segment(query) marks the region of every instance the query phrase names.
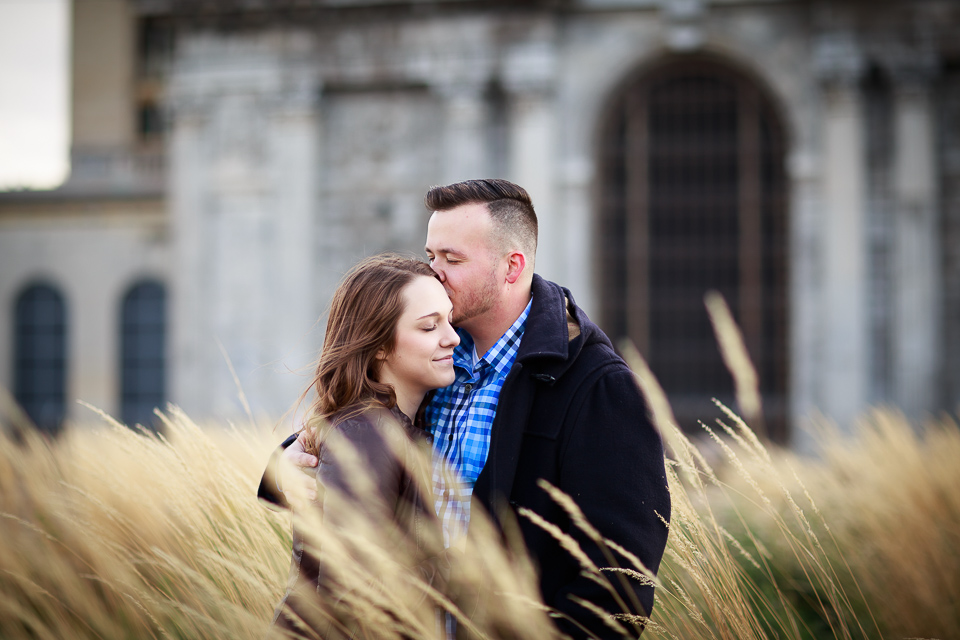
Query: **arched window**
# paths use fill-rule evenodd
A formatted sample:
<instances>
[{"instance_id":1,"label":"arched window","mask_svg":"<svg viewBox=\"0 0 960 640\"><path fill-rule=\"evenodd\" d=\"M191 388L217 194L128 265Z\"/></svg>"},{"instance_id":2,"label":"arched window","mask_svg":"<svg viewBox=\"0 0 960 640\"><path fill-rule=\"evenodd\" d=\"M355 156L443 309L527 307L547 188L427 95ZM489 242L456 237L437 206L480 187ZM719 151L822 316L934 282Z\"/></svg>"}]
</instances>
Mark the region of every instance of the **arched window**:
<instances>
[{"instance_id":1,"label":"arched window","mask_svg":"<svg viewBox=\"0 0 960 640\"><path fill-rule=\"evenodd\" d=\"M27 414L40 429L54 434L60 430L65 414L66 360L66 313L63 298L55 288L47 285L34 285L23 291L18 297L15 304L14 395Z\"/></svg>"},{"instance_id":2,"label":"arched window","mask_svg":"<svg viewBox=\"0 0 960 640\"><path fill-rule=\"evenodd\" d=\"M680 423L689 428L717 413L709 398L716 397L734 407L732 377L726 372L703 302L706 291L718 290L730 305L760 376L767 430L775 440L786 439L787 355L787 233L785 211L784 139L781 126L769 100L753 80L715 59L690 56L660 65L628 85L615 102L602 141L603 182L598 235L599 279L602 295L601 322L612 337L628 336L637 344L665 389Z\"/></svg>"},{"instance_id":3,"label":"arched window","mask_svg":"<svg viewBox=\"0 0 960 640\"><path fill-rule=\"evenodd\" d=\"M122 301L121 318L121 420L128 425L142 424L149 427L155 425L154 408L163 406L165 399L165 291L162 284L150 281L136 284L127 292Z\"/></svg>"}]
</instances>

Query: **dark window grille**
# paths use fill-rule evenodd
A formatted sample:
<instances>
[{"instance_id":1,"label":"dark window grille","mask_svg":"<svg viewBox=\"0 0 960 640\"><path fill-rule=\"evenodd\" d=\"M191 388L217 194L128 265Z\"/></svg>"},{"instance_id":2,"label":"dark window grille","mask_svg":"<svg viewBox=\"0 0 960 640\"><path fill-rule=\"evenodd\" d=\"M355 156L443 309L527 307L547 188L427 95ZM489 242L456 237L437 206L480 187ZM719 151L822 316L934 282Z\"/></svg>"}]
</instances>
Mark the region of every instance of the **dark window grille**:
<instances>
[{"instance_id":1,"label":"dark window grille","mask_svg":"<svg viewBox=\"0 0 960 640\"><path fill-rule=\"evenodd\" d=\"M776 441L786 440L787 388L787 243L783 132L771 104L752 80L713 59L677 59L648 73L627 87L617 102L605 133L602 151L603 181L599 235L601 320L611 337L630 337L645 356L668 395L679 423L688 429L718 413L709 400L714 396L735 409L732 378L725 367L702 299L708 290L720 291L732 309L760 377L765 416L752 419Z\"/></svg>"},{"instance_id":2,"label":"dark window grille","mask_svg":"<svg viewBox=\"0 0 960 640\"><path fill-rule=\"evenodd\" d=\"M34 285L22 292L16 300L15 315L14 394L18 402L38 428L49 433L59 433L65 414L66 363L66 313L63 298L57 290L48 285Z\"/></svg>"},{"instance_id":3,"label":"dark window grille","mask_svg":"<svg viewBox=\"0 0 960 640\"><path fill-rule=\"evenodd\" d=\"M168 73L173 61L176 42L176 33L173 22L162 17L145 17L140 20L138 39L140 74L145 77L160 77Z\"/></svg>"},{"instance_id":4,"label":"dark window grille","mask_svg":"<svg viewBox=\"0 0 960 640\"><path fill-rule=\"evenodd\" d=\"M141 139L145 140L161 136L164 132L166 127L161 109L157 104L151 102L147 102L140 105L138 109L138 128Z\"/></svg>"},{"instance_id":5,"label":"dark window grille","mask_svg":"<svg viewBox=\"0 0 960 640\"><path fill-rule=\"evenodd\" d=\"M165 398L165 361L166 297L164 287L157 282L144 282L133 286L123 298L121 316L121 418L124 423L131 426L139 424L149 427L159 426L153 408L164 406Z\"/></svg>"}]
</instances>

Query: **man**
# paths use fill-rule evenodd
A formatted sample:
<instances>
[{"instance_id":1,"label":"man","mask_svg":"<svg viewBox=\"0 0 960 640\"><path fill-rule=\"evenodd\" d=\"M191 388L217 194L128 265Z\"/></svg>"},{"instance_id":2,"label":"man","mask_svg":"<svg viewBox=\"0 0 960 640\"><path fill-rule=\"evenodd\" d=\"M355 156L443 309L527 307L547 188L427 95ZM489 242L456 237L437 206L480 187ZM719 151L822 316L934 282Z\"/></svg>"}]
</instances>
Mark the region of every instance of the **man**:
<instances>
[{"instance_id":1,"label":"man","mask_svg":"<svg viewBox=\"0 0 960 640\"><path fill-rule=\"evenodd\" d=\"M632 372L614 351L609 339L576 305L569 291L534 274L538 222L527 191L505 180L472 180L431 189L424 200L431 214L425 251L452 301L454 317L462 341L454 353L456 379L453 385L437 391L427 410L428 429L433 433L435 449L458 474L459 482L449 482L441 472L434 473L438 513L451 536L466 527L472 509L482 508L494 515L505 505L532 510L574 538L598 567L610 566L602 550L571 522L569 515L537 484L542 478L572 497L598 532L637 556L650 571L657 571L665 546L670 509L662 446ZM559 630L574 637L584 636L584 629L599 637L617 636L606 622L577 601L587 601L611 613L624 613L613 594L582 574L579 564L549 533L525 518L518 519L527 549L540 570L540 588L545 603L560 612ZM653 604L653 586L634 580L622 582L616 574L608 574L623 600L633 614L649 615ZM295 444L283 455L296 465L313 466L317 461ZM619 566L631 567L631 563L615 552Z\"/></svg>"}]
</instances>

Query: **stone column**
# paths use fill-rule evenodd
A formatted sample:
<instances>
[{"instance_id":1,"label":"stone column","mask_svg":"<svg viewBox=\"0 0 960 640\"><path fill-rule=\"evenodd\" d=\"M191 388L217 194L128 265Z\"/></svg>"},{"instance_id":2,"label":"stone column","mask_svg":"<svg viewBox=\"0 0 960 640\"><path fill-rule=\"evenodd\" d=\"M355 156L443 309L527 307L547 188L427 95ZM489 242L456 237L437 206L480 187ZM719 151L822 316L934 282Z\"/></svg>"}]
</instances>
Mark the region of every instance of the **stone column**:
<instances>
[{"instance_id":1,"label":"stone column","mask_svg":"<svg viewBox=\"0 0 960 640\"><path fill-rule=\"evenodd\" d=\"M199 96L174 95L169 104L172 120L168 142L168 199L170 211L174 261L168 299L169 336L167 348L168 358L168 398L191 414L202 411L208 414L209 385L202 385L202 378L210 372L213 366L210 349L200 347L209 341L211 329L203 304L205 289L199 282L202 273L207 271L205 243L209 234L206 230L204 209L205 201L203 134L209 116L210 104Z\"/></svg>"},{"instance_id":2,"label":"stone column","mask_svg":"<svg viewBox=\"0 0 960 640\"><path fill-rule=\"evenodd\" d=\"M283 90L277 94L269 116L269 143L273 186L268 206L275 236L268 258L268 275L264 282L267 304L260 312L266 316L260 340L271 350L262 354L263 361L271 364L264 370L266 397L275 416L289 407L309 381L306 376L312 373L309 363L314 360L322 343L322 327L315 323L329 301L330 291L316 288L316 218L318 214L317 185L320 168L321 141L318 110L319 84L310 68L303 68L287 75Z\"/></svg>"},{"instance_id":3,"label":"stone column","mask_svg":"<svg viewBox=\"0 0 960 640\"><path fill-rule=\"evenodd\" d=\"M526 189L532 198L540 222L536 267L536 271L547 278L567 282L568 271L576 267L565 259L566 255L564 238L569 232L562 210L555 201L557 119L555 98L556 52L551 42L535 42L514 48L505 57L503 68L503 81L507 92L508 148L508 169L505 177ZM585 239L580 236L576 241L581 242Z\"/></svg>"},{"instance_id":4,"label":"stone column","mask_svg":"<svg viewBox=\"0 0 960 640\"><path fill-rule=\"evenodd\" d=\"M822 335L820 361L820 405L825 414L846 428L866 408L868 387L869 338L867 309L866 236L866 179L863 108L859 82L864 66L862 55L849 34L833 34L818 41L815 54L823 85L822 147L823 151L822 266Z\"/></svg>"},{"instance_id":5,"label":"stone column","mask_svg":"<svg viewBox=\"0 0 960 640\"><path fill-rule=\"evenodd\" d=\"M308 67L291 59L289 48L298 40L207 36L187 42L171 78L171 104L174 120L170 158L170 193L177 263L174 269L172 351L172 400L201 416L241 417L247 409L237 398L241 388L252 411L276 417L296 399L297 391L306 381L288 372L301 366L317 346L307 334L317 317L310 284L317 143L315 101L319 88ZM227 364L228 357L238 376L236 382Z\"/></svg>"},{"instance_id":6,"label":"stone column","mask_svg":"<svg viewBox=\"0 0 960 640\"><path fill-rule=\"evenodd\" d=\"M790 321L790 419L793 426L790 435L792 449L811 455L817 447L809 431L800 427L820 410L820 373L823 367L820 357L821 307L824 301L820 293L821 230L824 225L822 205L822 164L810 140L802 140L788 158L787 167L790 184L790 266L789 271Z\"/></svg>"},{"instance_id":7,"label":"stone column","mask_svg":"<svg viewBox=\"0 0 960 640\"><path fill-rule=\"evenodd\" d=\"M464 180L489 177L488 173L490 164L488 142L489 107L484 95L484 83L473 80L447 82L439 86L438 90L445 102L446 121L443 151L443 183L447 184Z\"/></svg>"},{"instance_id":8,"label":"stone column","mask_svg":"<svg viewBox=\"0 0 960 640\"><path fill-rule=\"evenodd\" d=\"M923 412L937 410L940 398L940 359L942 298L939 211L937 192L937 167L934 117L928 82L931 74L928 70L913 68L894 74L894 191L895 195L894 276L893 394L895 402L910 418L918 418Z\"/></svg>"}]
</instances>

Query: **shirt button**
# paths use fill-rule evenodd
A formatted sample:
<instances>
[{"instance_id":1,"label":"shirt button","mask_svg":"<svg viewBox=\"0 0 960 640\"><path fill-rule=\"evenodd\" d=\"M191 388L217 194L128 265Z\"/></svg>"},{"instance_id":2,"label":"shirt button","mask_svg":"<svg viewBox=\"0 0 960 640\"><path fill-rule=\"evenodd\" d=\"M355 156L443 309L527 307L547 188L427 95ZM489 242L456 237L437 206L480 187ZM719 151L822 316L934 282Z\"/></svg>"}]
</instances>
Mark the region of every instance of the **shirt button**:
<instances>
[{"instance_id":1,"label":"shirt button","mask_svg":"<svg viewBox=\"0 0 960 640\"><path fill-rule=\"evenodd\" d=\"M465 390L468 394L472 391L473 385L468 383L468 384L465 385Z\"/></svg>"},{"instance_id":2,"label":"shirt button","mask_svg":"<svg viewBox=\"0 0 960 640\"><path fill-rule=\"evenodd\" d=\"M451 443L453 441L454 437L453 433L450 433L448 437L448 439Z\"/></svg>"}]
</instances>

